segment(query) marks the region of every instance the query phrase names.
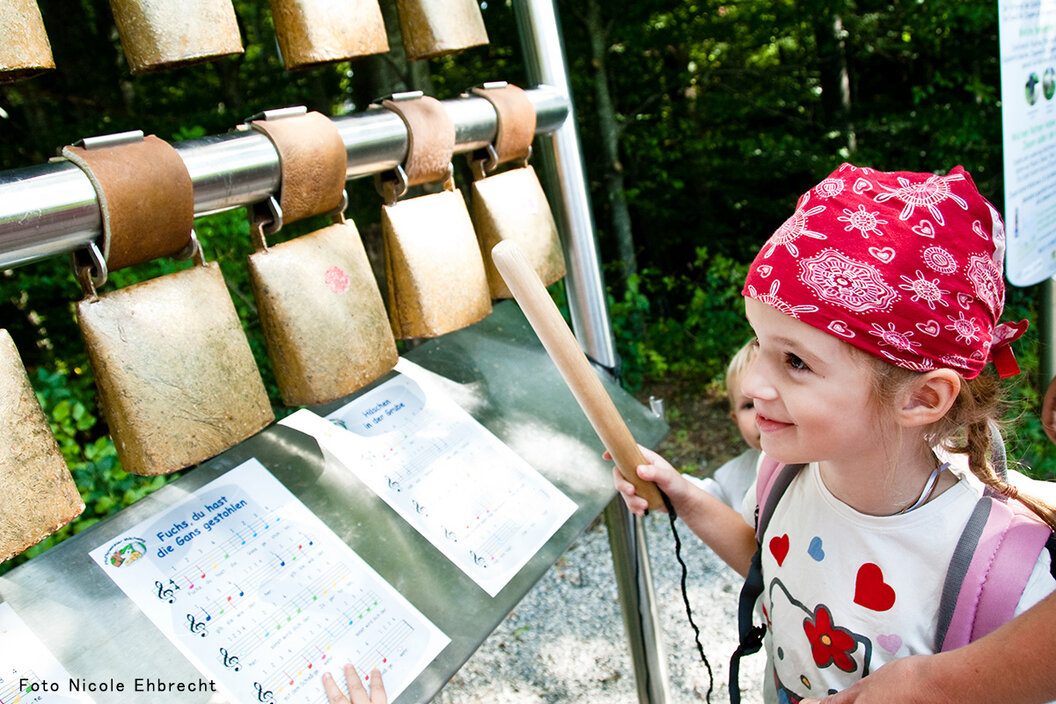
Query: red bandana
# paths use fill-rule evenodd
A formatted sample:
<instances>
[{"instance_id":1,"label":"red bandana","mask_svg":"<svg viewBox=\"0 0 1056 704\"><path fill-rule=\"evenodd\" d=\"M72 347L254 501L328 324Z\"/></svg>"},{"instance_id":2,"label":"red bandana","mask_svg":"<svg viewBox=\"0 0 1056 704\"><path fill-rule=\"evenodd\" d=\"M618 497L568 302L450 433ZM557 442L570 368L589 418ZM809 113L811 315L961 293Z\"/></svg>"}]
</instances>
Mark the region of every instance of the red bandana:
<instances>
[{"instance_id":1,"label":"red bandana","mask_svg":"<svg viewBox=\"0 0 1056 704\"><path fill-rule=\"evenodd\" d=\"M990 359L1003 377L1019 373L1009 344L1025 332L1027 321L998 325L1004 302L1003 268L1005 237L1000 215L978 192L968 172L958 165L947 176L905 172L886 173L845 164L799 199L795 213L770 237L752 264L742 293L837 337L862 350L904 368L920 371L950 367L969 379L976 377Z\"/></svg>"}]
</instances>

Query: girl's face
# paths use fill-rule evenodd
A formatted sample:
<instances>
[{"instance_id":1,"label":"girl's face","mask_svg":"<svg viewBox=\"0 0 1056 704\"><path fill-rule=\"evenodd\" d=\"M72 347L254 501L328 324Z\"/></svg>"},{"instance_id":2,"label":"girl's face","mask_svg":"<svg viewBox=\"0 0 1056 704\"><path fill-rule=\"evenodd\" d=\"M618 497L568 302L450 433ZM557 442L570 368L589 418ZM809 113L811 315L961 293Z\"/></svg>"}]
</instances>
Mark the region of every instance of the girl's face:
<instances>
[{"instance_id":1,"label":"girl's face","mask_svg":"<svg viewBox=\"0 0 1056 704\"><path fill-rule=\"evenodd\" d=\"M872 383L874 372L869 360L836 337L786 315L770 306L750 298L746 300L747 317L756 334L758 347L756 359L745 372L741 387L743 393L753 400L763 451L778 461L786 463L864 459L864 454L876 449L881 435L879 411L873 398Z\"/></svg>"}]
</instances>

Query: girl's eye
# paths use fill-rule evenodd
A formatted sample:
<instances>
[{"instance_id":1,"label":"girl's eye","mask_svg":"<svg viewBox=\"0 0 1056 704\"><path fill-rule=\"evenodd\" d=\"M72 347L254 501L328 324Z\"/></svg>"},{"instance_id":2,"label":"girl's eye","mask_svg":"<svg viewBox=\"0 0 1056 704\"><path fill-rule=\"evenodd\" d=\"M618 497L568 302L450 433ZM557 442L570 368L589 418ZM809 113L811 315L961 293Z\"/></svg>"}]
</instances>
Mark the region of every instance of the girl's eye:
<instances>
[{"instance_id":1,"label":"girl's eye","mask_svg":"<svg viewBox=\"0 0 1056 704\"><path fill-rule=\"evenodd\" d=\"M803 360L793 353L786 353L786 363L791 369L809 371L808 365Z\"/></svg>"},{"instance_id":2,"label":"girl's eye","mask_svg":"<svg viewBox=\"0 0 1056 704\"><path fill-rule=\"evenodd\" d=\"M741 409L744 410L754 410L754 401L749 400L742 404Z\"/></svg>"}]
</instances>

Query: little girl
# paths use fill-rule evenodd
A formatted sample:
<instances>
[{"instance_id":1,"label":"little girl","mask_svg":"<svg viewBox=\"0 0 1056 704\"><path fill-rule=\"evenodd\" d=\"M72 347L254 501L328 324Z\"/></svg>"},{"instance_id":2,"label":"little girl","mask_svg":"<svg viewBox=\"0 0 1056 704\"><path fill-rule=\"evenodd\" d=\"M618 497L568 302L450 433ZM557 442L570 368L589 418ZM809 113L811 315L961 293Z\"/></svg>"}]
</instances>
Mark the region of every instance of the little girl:
<instances>
[{"instance_id":1,"label":"little girl","mask_svg":"<svg viewBox=\"0 0 1056 704\"><path fill-rule=\"evenodd\" d=\"M768 628L767 701L796 702L842 690L894 658L935 651L941 593L954 550L985 485L1013 499L1016 489L997 477L990 463L990 422L997 414L997 380L982 368L991 360L1002 375L1018 371L1007 344L1023 333L1026 323L998 325L1004 302L1004 229L998 213L977 191L969 174L958 166L948 174L884 173L845 164L799 199L795 213L768 239L751 266L743 292L747 316L757 338L757 358L742 380L742 392L754 401L764 457L783 464L803 464L773 510L761 545L762 609ZM696 488L654 452L638 476L656 483L688 526L741 574L746 574L757 547L754 529L758 493L750 489L740 514ZM1042 549L1016 608L1017 615L1055 589L1047 552ZM616 485L632 512L641 514L648 506L616 472ZM1056 515L1048 505L1020 494L1018 498L1050 526L1056 526Z\"/></svg>"}]
</instances>

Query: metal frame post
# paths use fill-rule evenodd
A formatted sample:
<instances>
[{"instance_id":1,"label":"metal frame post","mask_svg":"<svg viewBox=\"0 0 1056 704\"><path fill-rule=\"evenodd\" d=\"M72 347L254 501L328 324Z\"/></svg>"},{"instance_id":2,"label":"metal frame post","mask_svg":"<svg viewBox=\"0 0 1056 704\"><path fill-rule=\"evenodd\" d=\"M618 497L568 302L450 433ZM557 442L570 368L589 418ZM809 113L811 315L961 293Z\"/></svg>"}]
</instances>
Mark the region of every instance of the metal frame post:
<instances>
[{"instance_id":1,"label":"metal frame post","mask_svg":"<svg viewBox=\"0 0 1056 704\"><path fill-rule=\"evenodd\" d=\"M551 201L557 211L568 270L566 285L573 330L588 356L611 371L617 363L581 148L577 132L566 58L554 0L513 0L530 82L546 84L564 92L569 109L564 123L548 135L540 137L540 153ZM665 704L669 699L666 659L663 654L645 535L640 520L633 517L617 497L604 513L630 651L637 684L638 701L642 704Z\"/></svg>"},{"instance_id":2,"label":"metal frame post","mask_svg":"<svg viewBox=\"0 0 1056 704\"><path fill-rule=\"evenodd\" d=\"M581 148L578 135L565 55L555 6L552 0L515 0L514 7L530 83L544 83L563 93L568 109L564 122L553 131L540 138L543 148L539 150L551 201L556 203L568 271L566 286L573 330L586 352L594 361L611 370L616 367L617 359L610 322Z\"/></svg>"},{"instance_id":3,"label":"metal frame post","mask_svg":"<svg viewBox=\"0 0 1056 704\"><path fill-rule=\"evenodd\" d=\"M1039 337L1041 343L1039 353L1038 385L1040 396L1044 396L1050 382L1056 374L1056 279L1049 278L1042 282L1041 308L1039 312Z\"/></svg>"}]
</instances>

